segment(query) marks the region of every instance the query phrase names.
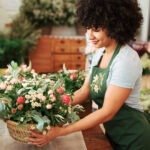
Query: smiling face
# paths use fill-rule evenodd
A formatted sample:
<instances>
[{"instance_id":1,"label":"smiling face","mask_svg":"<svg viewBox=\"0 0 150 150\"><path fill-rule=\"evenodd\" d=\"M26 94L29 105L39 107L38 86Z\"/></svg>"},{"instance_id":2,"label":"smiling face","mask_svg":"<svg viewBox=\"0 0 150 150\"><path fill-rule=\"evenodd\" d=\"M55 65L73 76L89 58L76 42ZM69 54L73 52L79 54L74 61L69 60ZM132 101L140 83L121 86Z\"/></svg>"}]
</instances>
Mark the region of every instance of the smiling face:
<instances>
[{"instance_id":1,"label":"smiling face","mask_svg":"<svg viewBox=\"0 0 150 150\"><path fill-rule=\"evenodd\" d=\"M93 28L89 28L91 29L87 29L87 33L89 40L94 47L96 48L109 47L115 40L109 37L107 33L107 30L100 28L97 29Z\"/></svg>"}]
</instances>

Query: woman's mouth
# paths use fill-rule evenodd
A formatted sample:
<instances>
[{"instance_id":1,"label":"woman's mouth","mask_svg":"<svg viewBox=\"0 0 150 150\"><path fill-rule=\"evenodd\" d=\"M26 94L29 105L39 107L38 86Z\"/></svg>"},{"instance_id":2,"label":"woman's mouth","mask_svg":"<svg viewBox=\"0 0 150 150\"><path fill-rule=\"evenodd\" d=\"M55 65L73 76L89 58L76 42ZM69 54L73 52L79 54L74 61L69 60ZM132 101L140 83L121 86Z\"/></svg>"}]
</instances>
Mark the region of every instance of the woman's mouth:
<instances>
[{"instance_id":1,"label":"woman's mouth","mask_svg":"<svg viewBox=\"0 0 150 150\"><path fill-rule=\"evenodd\" d=\"M95 45L99 42L96 40L91 40L91 42L94 46Z\"/></svg>"}]
</instances>

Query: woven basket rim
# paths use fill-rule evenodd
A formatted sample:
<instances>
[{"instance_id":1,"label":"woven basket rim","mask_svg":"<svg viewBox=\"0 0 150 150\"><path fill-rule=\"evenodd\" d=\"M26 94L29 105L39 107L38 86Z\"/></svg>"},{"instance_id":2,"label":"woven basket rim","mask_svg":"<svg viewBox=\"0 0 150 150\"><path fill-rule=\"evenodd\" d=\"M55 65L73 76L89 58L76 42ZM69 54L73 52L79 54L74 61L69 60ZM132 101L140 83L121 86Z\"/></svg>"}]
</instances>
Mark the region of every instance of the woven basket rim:
<instances>
[{"instance_id":1,"label":"woven basket rim","mask_svg":"<svg viewBox=\"0 0 150 150\"><path fill-rule=\"evenodd\" d=\"M33 126L31 125L35 126L35 124L33 123L20 123L16 121L11 120L7 120L6 122L7 124L16 125L24 125Z\"/></svg>"},{"instance_id":2,"label":"woven basket rim","mask_svg":"<svg viewBox=\"0 0 150 150\"><path fill-rule=\"evenodd\" d=\"M12 120L7 120L6 122L7 124L18 125L19 123Z\"/></svg>"}]
</instances>

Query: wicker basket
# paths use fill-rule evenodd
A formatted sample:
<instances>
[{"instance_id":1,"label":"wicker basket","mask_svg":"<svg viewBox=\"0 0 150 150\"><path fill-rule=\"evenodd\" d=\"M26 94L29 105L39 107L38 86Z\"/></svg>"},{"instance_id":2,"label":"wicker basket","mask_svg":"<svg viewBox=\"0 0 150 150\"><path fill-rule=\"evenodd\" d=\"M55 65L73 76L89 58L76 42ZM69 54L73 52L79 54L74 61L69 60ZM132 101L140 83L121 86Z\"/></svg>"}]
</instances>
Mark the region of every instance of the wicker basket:
<instances>
[{"instance_id":1,"label":"wicker basket","mask_svg":"<svg viewBox=\"0 0 150 150\"><path fill-rule=\"evenodd\" d=\"M7 122L7 126L10 136L14 139L20 142L24 143L28 143L28 137L30 136L30 132L31 126L35 126L32 124L20 124L16 122L9 120Z\"/></svg>"}]
</instances>

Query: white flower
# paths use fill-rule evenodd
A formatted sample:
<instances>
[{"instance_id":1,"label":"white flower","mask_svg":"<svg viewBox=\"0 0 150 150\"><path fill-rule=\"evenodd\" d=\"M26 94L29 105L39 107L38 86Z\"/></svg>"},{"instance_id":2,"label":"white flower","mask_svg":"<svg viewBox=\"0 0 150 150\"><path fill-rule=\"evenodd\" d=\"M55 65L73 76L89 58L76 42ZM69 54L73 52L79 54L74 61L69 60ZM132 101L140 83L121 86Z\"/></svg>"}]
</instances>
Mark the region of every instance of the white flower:
<instances>
[{"instance_id":1,"label":"white flower","mask_svg":"<svg viewBox=\"0 0 150 150\"><path fill-rule=\"evenodd\" d=\"M45 78L46 76L46 74L42 74L42 76L40 77Z\"/></svg>"},{"instance_id":2,"label":"white flower","mask_svg":"<svg viewBox=\"0 0 150 150\"><path fill-rule=\"evenodd\" d=\"M34 94L32 95L31 96L32 101L35 101L36 100L36 96Z\"/></svg>"},{"instance_id":3,"label":"white flower","mask_svg":"<svg viewBox=\"0 0 150 150\"><path fill-rule=\"evenodd\" d=\"M30 99L32 97L29 95L25 95L25 97L26 99Z\"/></svg>"},{"instance_id":4,"label":"white flower","mask_svg":"<svg viewBox=\"0 0 150 150\"><path fill-rule=\"evenodd\" d=\"M50 97L52 102L56 101L56 98L54 94L51 94Z\"/></svg>"},{"instance_id":5,"label":"white flower","mask_svg":"<svg viewBox=\"0 0 150 150\"><path fill-rule=\"evenodd\" d=\"M56 97L52 97L51 100L51 102L55 102L56 101Z\"/></svg>"},{"instance_id":6,"label":"white flower","mask_svg":"<svg viewBox=\"0 0 150 150\"><path fill-rule=\"evenodd\" d=\"M37 102L32 102L31 104L33 108L37 107L41 107L41 104Z\"/></svg>"},{"instance_id":7,"label":"white flower","mask_svg":"<svg viewBox=\"0 0 150 150\"><path fill-rule=\"evenodd\" d=\"M34 90L29 90L28 94L33 95L37 92Z\"/></svg>"},{"instance_id":8,"label":"white flower","mask_svg":"<svg viewBox=\"0 0 150 150\"><path fill-rule=\"evenodd\" d=\"M19 80L15 78L14 78L10 80L10 83L13 84L19 83Z\"/></svg>"},{"instance_id":9,"label":"white flower","mask_svg":"<svg viewBox=\"0 0 150 150\"><path fill-rule=\"evenodd\" d=\"M49 79L44 79L46 80L44 81L49 83L51 80Z\"/></svg>"},{"instance_id":10,"label":"white flower","mask_svg":"<svg viewBox=\"0 0 150 150\"><path fill-rule=\"evenodd\" d=\"M51 80L50 82L50 86L51 84L52 86L56 83L55 82Z\"/></svg>"},{"instance_id":11,"label":"white flower","mask_svg":"<svg viewBox=\"0 0 150 150\"><path fill-rule=\"evenodd\" d=\"M47 109L51 109L52 107L52 105L51 104L47 104L46 107Z\"/></svg>"},{"instance_id":12,"label":"white flower","mask_svg":"<svg viewBox=\"0 0 150 150\"><path fill-rule=\"evenodd\" d=\"M28 85L28 83L22 83L23 88L24 87L27 87Z\"/></svg>"},{"instance_id":13,"label":"white flower","mask_svg":"<svg viewBox=\"0 0 150 150\"><path fill-rule=\"evenodd\" d=\"M49 90L48 93L49 94L53 94L53 90Z\"/></svg>"},{"instance_id":14,"label":"white flower","mask_svg":"<svg viewBox=\"0 0 150 150\"><path fill-rule=\"evenodd\" d=\"M39 93L35 96L39 99L42 99L43 97L43 93Z\"/></svg>"},{"instance_id":15,"label":"white flower","mask_svg":"<svg viewBox=\"0 0 150 150\"><path fill-rule=\"evenodd\" d=\"M97 85L94 86L94 90L97 94L99 89Z\"/></svg>"},{"instance_id":16,"label":"white flower","mask_svg":"<svg viewBox=\"0 0 150 150\"><path fill-rule=\"evenodd\" d=\"M25 103L28 104L29 102L29 100L26 100Z\"/></svg>"},{"instance_id":17,"label":"white flower","mask_svg":"<svg viewBox=\"0 0 150 150\"><path fill-rule=\"evenodd\" d=\"M68 107L68 113L72 114L71 113L71 107Z\"/></svg>"},{"instance_id":18,"label":"white flower","mask_svg":"<svg viewBox=\"0 0 150 150\"><path fill-rule=\"evenodd\" d=\"M8 85L6 89L7 91L11 91L13 87L12 85Z\"/></svg>"},{"instance_id":19,"label":"white flower","mask_svg":"<svg viewBox=\"0 0 150 150\"><path fill-rule=\"evenodd\" d=\"M97 82L98 80L98 75L95 75L93 81L93 82Z\"/></svg>"},{"instance_id":20,"label":"white flower","mask_svg":"<svg viewBox=\"0 0 150 150\"><path fill-rule=\"evenodd\" d=\"M46 96L43 95L41 98L41 101L45 101L46 100Z\"/></svg>"},{"instance_id":21,"label":"white flower","mask_svg":"<svg viewBox=\"0 0 150 150\"><path fill-rule=\"evenodd\" d=\"M0 89L5 90L7 86L3 81L1 84L0 82Z\"/></svg>"}]
</instances>

